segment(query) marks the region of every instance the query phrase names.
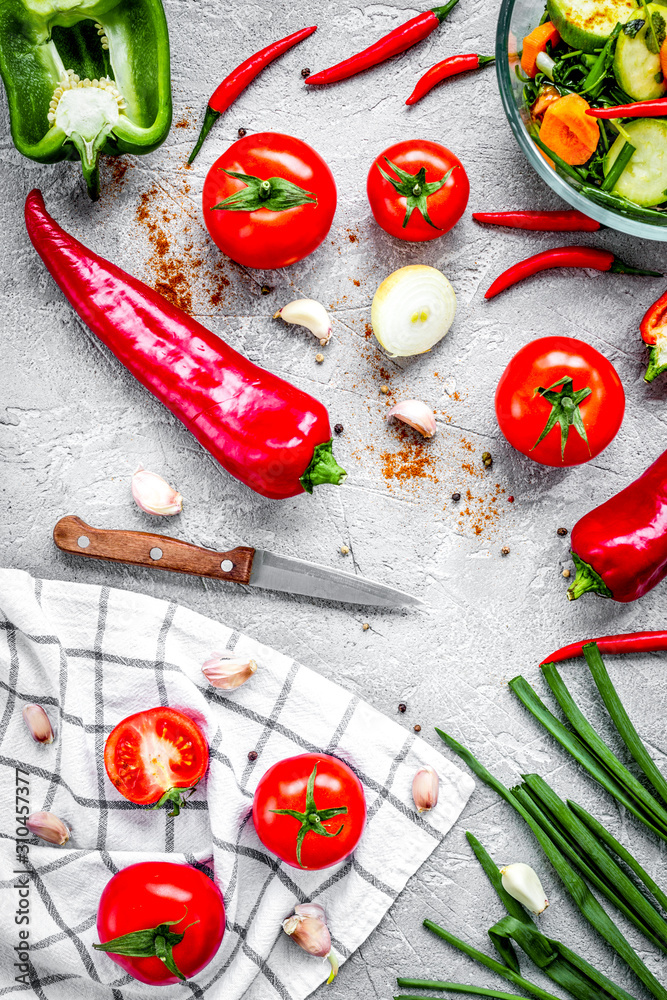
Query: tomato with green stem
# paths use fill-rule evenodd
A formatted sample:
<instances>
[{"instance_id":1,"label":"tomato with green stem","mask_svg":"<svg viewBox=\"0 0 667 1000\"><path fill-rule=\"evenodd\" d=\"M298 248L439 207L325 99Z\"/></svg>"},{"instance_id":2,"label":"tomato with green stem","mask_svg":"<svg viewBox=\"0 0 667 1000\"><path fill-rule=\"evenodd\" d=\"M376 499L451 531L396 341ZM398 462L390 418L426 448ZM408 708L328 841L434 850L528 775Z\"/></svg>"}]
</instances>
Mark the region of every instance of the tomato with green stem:
<instances>
[{"instance_id":1,"label":"tomato with green stem","mask_svg":"<svg viewBox=\"0 0 667 1000\"><path fill-rule=\"evenodd\" d=\"M121 794L131 802L156 808L167 803L172 806L171 816L178 816L181 807L185 805L185 795L194 791L195 787L206 773L209 757L207 742L199 726L185 714L169 707L158 707L126 717L113 730L105 743L104 762L108 777Z\"/></svg>"},{"instance_id":2,"label":"tomato with green stem","mask_svg":"<svg viewBox=\"0 0 667 1000\"><path fill-rule=\"evenodd\" d=\"M495 396L496 414L501 431L513 447L540 464L558 467L573 466L587 462L604 450L615 437L622 423L625 406L625 395L619 376L610 362L594 348L582 341L569 337L552 336L537 339L526 345L513 357L500 379Z\"/></svg>"},{"instance_id":3,"label":"tomato with green stem","mask_svg":"<svg viewBox=\"0 0 667 1000\"><path fill-rule=\"evenodd\" d=\"M210 168L203 187L203 205L204 221L213 240L222 251L239 264L256 269L282 268L303 259L321 244L330 230L337 203L336 185L330 168L316 151L300 139L278 133L263 132L243 137L227 149Z\"/></svg>"},{"instance_id":4,"label":"tomato with green stem","mask_svg":"<svg viewBox=\"0 0 667 1000\"><path fill-rule=\"evenodd\" d=\"M253 819L256 831L264 846L292 867L317 870L334 865L349 855L356 847L363 833L366 817L365 797L361 782L346 763L330 755L307 753L276 762L260 779L253 799Z\"/></svg>"},{"instance_id":5,"label":"tomato with green stem","mask_svg":"<svg viewBox=\"0 0 667 1000\"><path fill-rule=\"evenodd\" d=\"M110 958L137 980L153 985L167 985L188 979L208 965L219 949L225 931L225 911L223 898L215 883L201 871L189 865L158 861L138 863L122 869L108 882L101 895L97 917L97 929L100 941L93 946L96 950L106 952Z\"/></svg>"},{"instance_id":6,"label":"tomato with green stem","mask_svg":"<svg viewBox=\"0 0 667 1000\"><path fill-rule=\"evenodd\" d=\"M374 217L379 226L391 235L402 240L421 242L436 239L448 232L460 219L467 205L470 187L466 171L459 159L441 144L427 140L407 140L392 145L377 156L370 169L367 181L367 194Z\"/></svg>"}]
</instances>

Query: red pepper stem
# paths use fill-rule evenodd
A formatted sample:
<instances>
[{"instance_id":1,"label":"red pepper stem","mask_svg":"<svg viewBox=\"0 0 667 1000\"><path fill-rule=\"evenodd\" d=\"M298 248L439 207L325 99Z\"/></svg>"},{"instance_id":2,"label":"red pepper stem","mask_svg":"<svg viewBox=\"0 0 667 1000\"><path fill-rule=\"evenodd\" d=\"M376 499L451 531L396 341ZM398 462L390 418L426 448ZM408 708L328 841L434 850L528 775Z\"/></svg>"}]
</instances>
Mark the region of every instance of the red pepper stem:
<instances>
[{"instance_id":1,"label":"red pepper stem","mask_svg":"<svg viewBox=\"0 0 667 1000\"><path fill-rule=\"evenodd\" d=\"M575 580L569 588L567 594L568 600L572 601L577 599L587 592L594 592L603 597L612 598L613 596L611 592L599 574L595 571L591 565L583 561L573 552L572 556L576 569L576 575Z\"/></svg>"},{"instance_id":2,"label":"red pepper stem","mask_svg":"<svg viewBox=\"0 0 667 1000\"><path fill-rule=\"evenodd\" d=\"M220 116L220 112L215 111L209 104L206 109L204 121L197 142L188 160L189 165L193 163L212 127Z\"/></svg>"},{"instance_id":3,"label":"red pepper stem","mask_svg":"<svg viewBox=\"0 0 667 1000\"><path fill-rule=\"evenodd\" d=\"M609 269L609 273L619 273L635 275L663 277L663 272L658 272L650 270L640 269L635 268L615 257Z\"/></svg>"},{"instance_id":4,"label":"red pepper stem","mask_svg":"<svg viewBox=\"0 0 667 1000\"><path fill-rule=\"evenodd\" d=\"M300 479L301 484L307 493L312 494L315 486L324 484L341 485L347 477L347 473L337 464L332 451L332 438L328 441L315 447L312 460Z\"/></svg>"},{"instance_id":5,"label":"red pepper stem","mask_svg":"<svg viewBox=\"0 0 667 1000\"><path fill-rule=\"evenodd\" d=\"M457 4L459 0L450 0L447 4L432 9L432 11L440 23L444 21L451 11Z\"/></svg>"}]
</instances>

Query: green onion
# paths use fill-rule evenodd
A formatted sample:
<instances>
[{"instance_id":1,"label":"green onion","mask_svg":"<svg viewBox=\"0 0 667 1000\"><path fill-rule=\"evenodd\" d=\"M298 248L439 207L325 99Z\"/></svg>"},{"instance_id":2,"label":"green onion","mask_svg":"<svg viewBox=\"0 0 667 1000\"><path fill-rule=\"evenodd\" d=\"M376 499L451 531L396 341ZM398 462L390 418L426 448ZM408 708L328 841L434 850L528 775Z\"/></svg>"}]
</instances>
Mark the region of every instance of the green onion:
<instances>
[{"instance_id":1,"label":"green onion","mask_svg":"<svg viewBox=\"0 0 667 1000\"><path fill-rule=\"evenodd\" d=\"M625 961L657 1000L667 1000L667 992L627 941L619 929L589 889L581 877L570 865L539 825L503 784L497 779L476 759L472 753L443 731L436 728L438 734L448 747L458 755L485 784L492 788L524 818L582 914L588 921Z\"/></svg>"},{"instance_id":2,"label":"green onion","mask_svg":"<svg viewBox=\"0 0 667 1000\"><path fill-rule=\"evenodd\" d=\"M667 839L665 835L646 815L639 807L636 802L574 733L567 729L547 708L532 687L523 677L519 676L512 679L509 683L510 688L529 711L588 772L603 787L635 816L652 829L660 838Z\"/></svg>"},{"instance_id":3,"label":"green onion","mask_svg":"<svg viewBox=\"0 0 667 1000\"><path fill-rule=\"evenodd\" d=\"M617 157L601 185L601 190L609 191L612 190L618 180L628 164L636 149L630 142L626 141Z\"/></svg>"},{"instance_id":4,"label":"green onion","mask_svg":"<svg viewBox=\"0 0 667 1000\"><path fill-rule=\"evenodd\" d=\"M630 868L649 890L663 909L667 912L667 895L660 888L646 871L626 848L598 821L583 808L575 802L568 799L568 806L594 834Z\"/></svg>"},{"instance_id":5,"label":"green onion","mask_svg":"<svg viewBox=\"0 0 667 1000\"><path fill-rule=\"evenodd\" d=\"M662 949L667 951L667 924L655 908L641 893L634 884L600 844L589 830L574 814L542 778L534 773L522 776L530 789L566 831L578 846L579 851L600 871L614 889L645 923L660 940Z\"/></svg>"},{"instance_id":6,"label":"green onion","mask_svg":"<svg viewBox=\"0 0 667 1000\"><path fill-rule=\"evenodd\" d=\"M574 179L580 182L584 179L582 173L574 167L568 164L559 156L555 153L541 140L537 134L532 135L533 140L544 153L558 165L563 172Z\"/></svg>"},{"instance_id":7,"label":"green onion","mask_svg":"<svg viewBox=\"0 0 667 1000\"><path fill-rule=\"evenodd\" d=\"M649 813L652 824L663 829L663 838L667 840L667 812L655 798L621 762L608 747L577 706L555 665L551 663L543 665L542 672L561 709L581 739L641 807Z\"/></svg>"},{"instance_id":8,"label":"green onion","mask_svg":"<svg viewBox=\"0 0 667 1000\"><path fill-rule=\"evenodd\" d=\"M403 979L398 979L398 985L405 988L416 988L433 989L445 991L455 991L474 995L498 998L498 1000L526 1000L521 995L504 992L499 990L454 983L434 981ZM427 997L397 996L393 1000L431 1000Z\"/></svg>"},{"instance_id":9,"label":"green onion","mask_svg":"<svg viewBox=\"0 0 667 1000\"><path fill-rule=\"evenodd\" d=\"M591 867L587 859L583 857L575 845L543 810L540 803L536 802L526 785L512 789L512 793L537 822L559 850L572 862L594 887L598 889L641 930L641 932L659 948L663 947L659 939L653 936L649 928L608 882L603 879L598 871Z\"/></svg>"},{"instance_id":10,"label":"green onion","mask_svg":"<svg viewBox=\"0 0 667 1000\"><path fill-rule=\"evenodd\" d=\"M612 60L611 51L622 28L621 24L617 23L607 41L598 56L594 64L584 82L584 86L579 92L580 96L589 92L591 100L595 99L597 95L595 91L600 89L605 76Z\"/></svg>"},{"instance_id":11,"label":"green onion","mask_svg":"<svg viewBox=\"0 0 667 1000\"><path fill-rule=\"evenodd\" d=\"M610 716L618 732L630 753L662 800L667 806L667 782L649 754L644 744L626 712L613 685L596 644L592 643L584 646L584 654L595 683Z\"/></svg>"},{"instance_id":12,"label":"green onion","mask_svg":"<svg viewBox=\"0 0 667 1000\"><path fill-rule=\"evenodd\" d=\"M515 955L511 940L515 941L529 957L539 967L556 983L581 1000L609 1000L610 996L620 1000L634 1000L628 993L559 942L548 938L539 931L522 906L508 894L502 885L502 879L498 868L479 841L472 834L466 833L467 838L485 873L508 911L508 916L489 930L489 935L501 957L506 947Z\"/></svg>"}]
</instances>

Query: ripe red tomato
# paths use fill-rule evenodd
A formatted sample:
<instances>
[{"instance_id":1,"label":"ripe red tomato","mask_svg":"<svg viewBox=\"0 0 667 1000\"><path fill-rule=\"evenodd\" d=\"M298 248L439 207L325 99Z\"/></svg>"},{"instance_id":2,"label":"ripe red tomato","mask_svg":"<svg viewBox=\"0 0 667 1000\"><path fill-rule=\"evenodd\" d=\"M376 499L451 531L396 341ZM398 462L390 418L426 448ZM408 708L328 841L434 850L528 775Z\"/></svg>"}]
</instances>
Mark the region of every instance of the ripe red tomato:
<instances>
[{"instance_id":1,"label":"ripe red tomato","mask_svg":"<svg viewBox=\"0 0 667 1000\"><path fill-rule=\"evenodd\" d=\"M256 831L264 846L291 866L309 869L322 869L335 864L349 855L356 847L363 832L366 816L365 797L361 783L349 766L336 758L325 754L303 754L277 762L262 777L256 789L253 804L253 819Z\"/></svg>"},{"instance_id":2,"label":"ripe red tomato","mask_svg":"<svg viewBox=\"0 0 667 1000\"><path fill-rule=\"evenodd\" d=\"M400 239L412 241L426 241L436 239L450 230L460 219L468 202L470 187L466 172L459 159L444 146L428 140L408 140L394 144L380 154L372 164L367 181L367 194L375 220L387 233Z\"/></svg>"},{"instance_id":3,"label":"ripe red tomato","mask_svg":"<svg viewBox=\"0 0 667 1000\"><path fill-rule=\"evenodd\" d=\"M330 229L337 204L336 186L331 170L319 154L303 141L283 134L264 132L246 136L233 144L210 168L203 188L203 209L205 223L214 242L227 255L242 265L262 269L281 268L299 261L314 251L323 241ZM220 203L235 195L228 208L218 208ZM223 171L244 175L244 179L230 176Z\"/></svg>"},{"instance_id":4,"label":"ripe red tomato","mask_svg":"<svg viewBox=\"0 0 667 1000\"><path fill-rule=\"evenodd\" d=\"M110 958L136 979L152 985L169 985L194 976L209 963L218 951L225 929L225 909L222 895L212 880L199 870L188 865L165 862L143 862L121 869L107 884L101 896L97 916L97 927L100 943L93 946L98 950L106 951ZM156 955L163 941L156 942L157 937L164 940L164 959ZM116 939L139 931L131 940L120 941ZM111 941L121 950L117 952L107 950ZM130 951L136 954L123 954L123 950Z\"/></svg>"},{"instance_id":5,"label":"ripe red tomato","mask_svg":"<svg viewBox=\"0 0 667 1000\"><path fill-rule=\"evenodd\" d=\"M159 707L135 714L124 719L113 729L106 742L104 756L105 767L110 780L124 797L135 803L146 804L169 802L174 806L171 815L178 815L180 808L184 804L183 791L191 791L207 771L209 754L205 737L197 725L187 716L173 708Z\"/></svg>"},{"instance_id":6,"label":"ripe red tomato","mask_svg":"<svg viewBox=\"0 0 667 1000\"><path fill-rule=\"evenodd\" d=\"M619 376L610 362L594 348L582 341L567 337L551 336L535 340L525 346L513 357L499 381L495 398L496 413L500 428L507 440L518 450L540 464L561 467L585 463L600 453L615 437L622 423L625 405L625 395Z\"/></svg>"}]
</instances>

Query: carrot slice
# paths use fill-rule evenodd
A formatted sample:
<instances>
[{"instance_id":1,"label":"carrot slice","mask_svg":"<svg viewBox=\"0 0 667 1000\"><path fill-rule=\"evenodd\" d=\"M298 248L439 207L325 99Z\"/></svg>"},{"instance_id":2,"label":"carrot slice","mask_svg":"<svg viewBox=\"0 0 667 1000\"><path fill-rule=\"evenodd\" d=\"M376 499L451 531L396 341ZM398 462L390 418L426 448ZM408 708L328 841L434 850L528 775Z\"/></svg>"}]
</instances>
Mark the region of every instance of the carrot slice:
<instances>
[{"instance_id":1,"label":"carrot slice","mask_svg":"<svg viewBox=\"0 0 667 1000\"><path fill-rule=\"evenodd\" d=\"M580 165L585 163L596 150L600 136L597 120L585 114L591 105L577 93L571 93L550 104L546 109L539 134L546 146L570 165Z\"/></svg>"},{"instance_id":2,"label":"carrot slice","mask_svg":"<svg viewBox=\"0 0 667 1000\"><path fill-rule=\"evenodd\" d=\"M551 85L547 85L542 87L539 92L537 98L531 107L531 117L536 121L541 122L548 107L548 106L561 98L559 91Z\"/></svg>"},{"instance_id":3,"label":"carrot slice","mask_svg":"<svg viewBox=\"0 0 667 1000\"><path fill-rule=\"evenodd\" d=\"M523 40L523 49L521 59L521 66L523 70L529 77L534 78L538 71L536 61L539 53L546 51L546 46L550 41L553 47L560 41L560 36L552 21L548 21L538 26Z\"/></svg>"},{"instance_id":4,"label":"carrot slice","mask_svg":"<svg viewBox=\"0 0 667 1000\"><path fill-rule=\"evenodd\" d=\"M660 51L660 61L662 73L664 78L667 79L667 37L663 42Z\"/></svg>"}]
</instances>

